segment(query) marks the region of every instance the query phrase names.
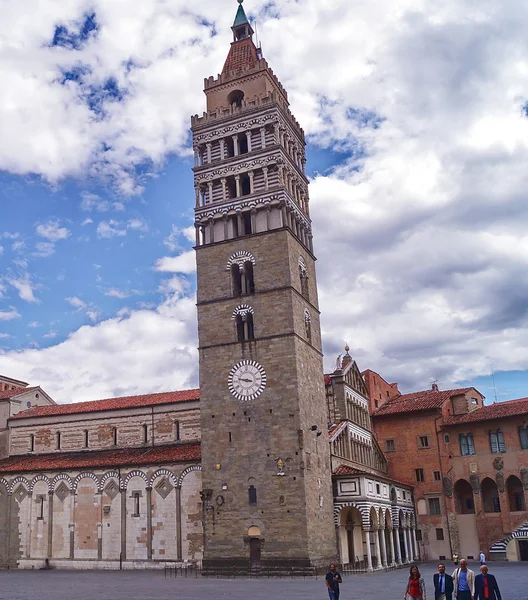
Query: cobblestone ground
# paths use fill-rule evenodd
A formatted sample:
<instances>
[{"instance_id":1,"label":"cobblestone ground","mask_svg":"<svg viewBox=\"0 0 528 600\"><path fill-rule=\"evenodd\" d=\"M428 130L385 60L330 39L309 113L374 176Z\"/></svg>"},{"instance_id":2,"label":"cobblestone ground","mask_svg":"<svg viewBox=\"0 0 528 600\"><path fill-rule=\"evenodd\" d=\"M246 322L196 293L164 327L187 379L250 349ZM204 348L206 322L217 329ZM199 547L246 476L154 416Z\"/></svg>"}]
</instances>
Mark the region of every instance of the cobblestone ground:
<instances>
[{"instance_id":1,"label":"cobblestone ground","mask_svg":"<svg viewBox=\"0 0 528 600\"><path fill-rule=\"evenodd\" d=\"M193 600L202 599L213 600L227 598L231 600L275 600L283 598L290 600L328 600L323 579L236 579L186 578L165 579L163 572L150 571L114 572L60 571L0 571L0 600ZM341 600L402 600L407 574L406 569L389 572L345 577L341 593ZM503 600L528 600L528 563L491 563L489 571L497 576ZM419 566L426 580L428 600L434 600L432 585L432 575L436 570L436 565L429 564ZM478 572L479 565L473 563L470 568Z\"/></svg>"}]
</instances>

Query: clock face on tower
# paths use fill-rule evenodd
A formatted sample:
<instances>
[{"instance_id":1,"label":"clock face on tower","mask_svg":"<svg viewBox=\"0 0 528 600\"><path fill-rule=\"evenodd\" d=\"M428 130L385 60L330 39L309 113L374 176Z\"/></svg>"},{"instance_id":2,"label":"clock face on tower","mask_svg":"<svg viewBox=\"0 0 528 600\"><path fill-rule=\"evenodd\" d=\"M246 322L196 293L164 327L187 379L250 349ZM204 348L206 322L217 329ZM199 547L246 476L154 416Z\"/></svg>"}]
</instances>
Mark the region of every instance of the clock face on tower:
<instances>
[{"instance_id":1,"label":"clock face on tower","mask_svg":"<svg viewBox=\"0 0 528 600\"><path fill-rule=\"evenodd\" d=\"M249 360L242 360L232 367L228 379L228 384L231 394L239 400L248 401L256 399L264 390L266 385L266 374L262 366L255 361Z\"/></svg>"}]
</instances>

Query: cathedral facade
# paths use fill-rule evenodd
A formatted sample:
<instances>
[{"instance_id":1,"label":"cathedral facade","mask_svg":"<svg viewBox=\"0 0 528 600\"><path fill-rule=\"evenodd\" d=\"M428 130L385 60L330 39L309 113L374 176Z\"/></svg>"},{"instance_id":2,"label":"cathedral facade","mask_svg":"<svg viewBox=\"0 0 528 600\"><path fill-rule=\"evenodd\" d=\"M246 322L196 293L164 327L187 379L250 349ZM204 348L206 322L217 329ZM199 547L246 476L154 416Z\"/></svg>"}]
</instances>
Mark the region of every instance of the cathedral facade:
<instances>
[{"instance_id":1,"label":"cathedral facade","mask_svg":"<svg viewBox=\"0 0 528 600\"><path fill-rule=\"evenodd\" d=\"M4 377L0 395L3 457L0 461L0 566L38 568L46 558L62 568L134 568L199 563L207 574L232 569L273 569L306 574L335 560L368 571L408 563L417 557L412 487L389 479L387 463L371 432L367 392L362 377L347 351L333 373L323 377L322 347L303 131L290 110L287 93L253 41L254 33L240 0L233 28L233 40L221 74L205 79L206 111L192 118L194 168L200 389L59 405L41 390Z\"/></svg>"}]
</instances>

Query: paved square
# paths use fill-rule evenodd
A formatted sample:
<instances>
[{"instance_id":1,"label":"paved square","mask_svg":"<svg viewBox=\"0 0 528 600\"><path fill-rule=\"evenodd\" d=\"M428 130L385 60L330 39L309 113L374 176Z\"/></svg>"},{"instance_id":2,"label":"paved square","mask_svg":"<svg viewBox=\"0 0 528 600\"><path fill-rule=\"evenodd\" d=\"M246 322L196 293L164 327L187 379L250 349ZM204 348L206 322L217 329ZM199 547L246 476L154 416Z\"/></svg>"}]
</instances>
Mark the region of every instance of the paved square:
<instances>
[{"instance_id":1,"label":"paved square","mask_svg":"<svg viewBox=\"0 0 528 600\"><path fill-rule=\"evenodd\" d=\"M163 572L145 571L101 572L85 571L0 571L0 600L191 600L202 599L213 600L227 598L231 600L274 600L284 598L290 600L328 600L323 579L231 579L187 578L165 579ZM352 575L343 579L341 600L402 600L408 570L398 570L393 572L368 575ZM528 563L491 564L489 571L497 576L503 600L528 600ZM434 564L419 566L426 580L428 600L434 600L432 585L432 574L437 570ZM470 564L470 568L478 572L479 564Z\"/></svg>"}]
</instances>

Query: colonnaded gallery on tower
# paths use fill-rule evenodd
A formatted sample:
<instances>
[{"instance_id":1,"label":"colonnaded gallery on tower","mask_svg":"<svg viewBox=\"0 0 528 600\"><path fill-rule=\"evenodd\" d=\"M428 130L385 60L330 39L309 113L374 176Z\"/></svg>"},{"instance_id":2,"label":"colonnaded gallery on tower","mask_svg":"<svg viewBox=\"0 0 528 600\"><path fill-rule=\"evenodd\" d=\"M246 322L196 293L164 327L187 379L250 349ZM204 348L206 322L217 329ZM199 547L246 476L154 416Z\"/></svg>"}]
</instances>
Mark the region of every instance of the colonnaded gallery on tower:
<instances>
[{"instance_id":1,"label":"colonnaded gallery on tower","mask_svg":"<svg viewBox=\"0 0 528 600\"><path fill-rule=\"evenodd\" d=\"M348 352L338 358L334 372L324 375L303 131L290 111L287 94L253 40L254 33L240 2L233 26L233 40L221 73L205 80L206 112L192 118L194 167L200 389L59 405L42 389L8 377L0 377L0 566L38 569L46 558L61 568L147 568L177 563L201 563L205 574L233 568L279 568L306 572L335 560L370 570L411 562L418 554L412 486L389 479L386 459L371 431L368 394L363 377Z\"/></svg>"}]
</instances>

